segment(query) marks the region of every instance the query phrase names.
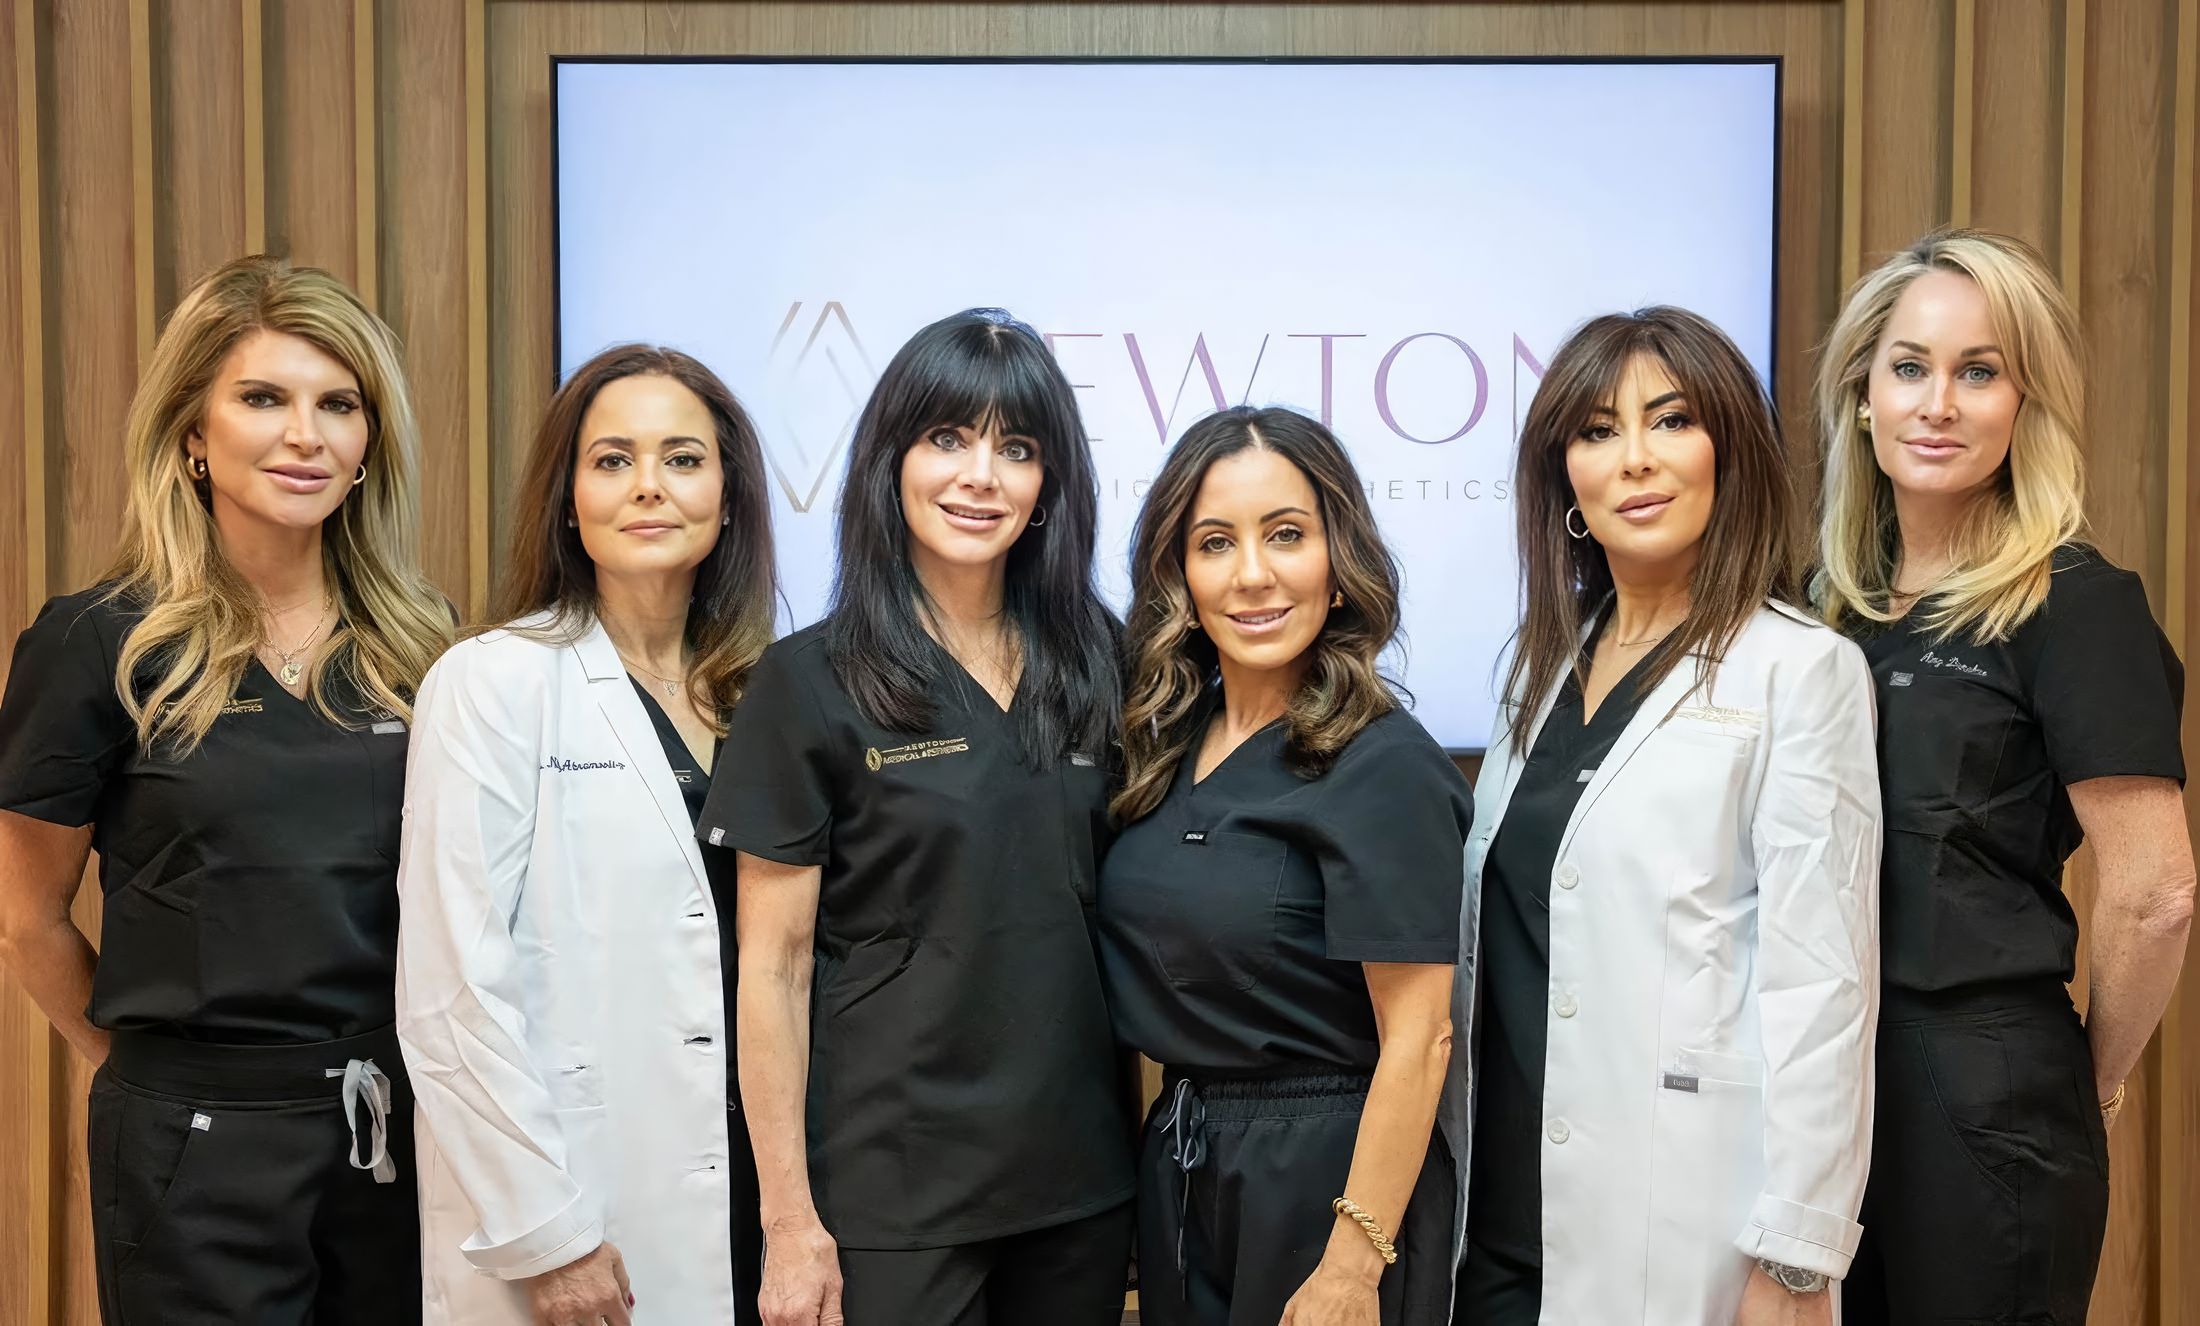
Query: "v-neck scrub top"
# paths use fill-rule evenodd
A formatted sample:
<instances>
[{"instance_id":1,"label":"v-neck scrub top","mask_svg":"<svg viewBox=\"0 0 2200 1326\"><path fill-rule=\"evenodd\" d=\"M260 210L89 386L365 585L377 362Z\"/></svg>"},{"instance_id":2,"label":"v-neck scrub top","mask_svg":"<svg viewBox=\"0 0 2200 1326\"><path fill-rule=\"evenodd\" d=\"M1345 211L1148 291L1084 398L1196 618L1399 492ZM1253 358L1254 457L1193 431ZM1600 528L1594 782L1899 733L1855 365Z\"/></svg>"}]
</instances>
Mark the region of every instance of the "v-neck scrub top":
<instances>
[{"instance_id":1,"label":"v-neck scrub top","mask_svg":"<svg viewBox=\"0 0 2200 1326\"><path fill-rule=\"evenodd\" d=\"M1013 716L951 662L933 693L938 715L930 731L897 733L870 722L837 682L822 622L773 644L751 672L722 749L699 828L704 842L790 865L820 867L807 1118L812 1195L840 1245L883 1250L943 1247L998 1238L1094 1215L1130 1199L1132 1130L1116 1067L1090 922L1098 855L1105 844L1105 778L1096 751L1035 769L1024 762Z\"/></svg>"},{"instance_id":2,"label":"v-neck scrub top","mask_svg":"<svg viewBox=\"0 0 2200 1326\"><path fill-rule=\"evenodd\" d=\"M368 705L338 675L328 678L329 699L350 725L338 725L283 689L255 659L201 743L186 756L142 748L115 688L118 651L142 613L96 588L51 600L18 639L0 713L0 808L68 827L92 824L104 905L101 941L88 1015L97 1027L235 1044L303 1044L352 1037L393 1023L398 904L395 888L407 737L404 721Z\"/></svg>"},{"instance_id":3,"label":"v-neck scrub top","mask_svg":"<svg viewBox=\"0 0 2200 1326\"><path fill-rule=\"evenodd\" d=\"M1541 1150L1550 989L1550 888L1555 863L1581 795L1639 709L1639 676L1648 654L1628 671L1584 722L1585 699L1577 677L1569 670L1547 718L1537 733L1486 859L1483 876L1480 963L1480 1033L1470 1185L1469 1236L1480 1247L1496 1249L1523 1266L1540 1266L1542 1259Z\"/></svg>"},{"instance_id":4,"label":"v-neck scrub top","mask_svg":"<svg viewBox=\"0 0 2200 1326\"><path fill-rule=\"evenodd\" d=\"M1457 955L1464 844L1473 817L1469 789L1454 763L1411 715L1396 708L1364 728L1319 778L1304 780L1283 762L1287 730L1280 721L1252 735L1198 781L1188 752L1160 806L1122 830L1107 858L1100 890L1101 943L1118 1039L1160 1063L1197 1074L1248 1076L1300 1068L1371 1071L1380 1053L1373 1009L1360 963L1451 963ZM1205 703L1210 716L1220 696L1212 690Z\"/></svg>"},{"instance_id":5,"label":"v-neck scrub top","mask_svg":"<svg viewBox=\"0 0 2200 1326\"><path fill-rule=\"evenodd\" d=\"M2072 979L2079 927L2061 886L2063 864L2083 839L2067 786L2104 775L2185 778L2180 738L2183 668L2151 615L2142 583L2089 548L2073 545L2057 550L2047 600L2006 642L1978 646L1961 637L1935 642L1915 609L1900 622L1855 631L1871 666L1880 713L1879 752L1886 827L1881 900L1883 977L1891 1012L1912 994L1936 995L1997 983Z\"/></svg>"}]
</instances>

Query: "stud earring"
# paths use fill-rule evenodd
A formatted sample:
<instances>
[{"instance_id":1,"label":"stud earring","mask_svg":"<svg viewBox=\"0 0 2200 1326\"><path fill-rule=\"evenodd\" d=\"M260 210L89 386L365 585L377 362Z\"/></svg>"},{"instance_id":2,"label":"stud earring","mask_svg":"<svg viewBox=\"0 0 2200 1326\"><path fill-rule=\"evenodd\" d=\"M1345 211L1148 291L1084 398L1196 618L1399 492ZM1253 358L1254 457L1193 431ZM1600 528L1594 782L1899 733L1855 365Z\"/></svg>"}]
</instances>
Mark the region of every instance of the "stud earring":
<instances>
[{"instance_id":1,"label":"stud earring","mask_svg":"<svg viewBox=\"0 0 2200 1326\"><path fill-rule=\"evenodd\" d=\"M1341 590L1340 588L1333 595L1330 606L1333 608L1341 608L1344 602Z\"/></svg>"},{"instance_id":2,"label":"stud earring","mask_svg":"<svg viewBox=\"0 0 2200 1326\"><path fill-rule=\"evenodd\" d=\"M187 456L186 461L187 473L195 480L204 481L208 476L208 468L206 460L201 457Z\"/></svg>"},{"instance_id":3,"label":"stud earring","mask_svg":"<svg viewBox=\"0 0 2200 1326\"><path fill-rule=\"evenodd\" d=\"M1870 432L1872 427L1872 416L1868 402L1859 404L1857 417L1859 427L1866 432Z\"/></svg>"}]
</instances>

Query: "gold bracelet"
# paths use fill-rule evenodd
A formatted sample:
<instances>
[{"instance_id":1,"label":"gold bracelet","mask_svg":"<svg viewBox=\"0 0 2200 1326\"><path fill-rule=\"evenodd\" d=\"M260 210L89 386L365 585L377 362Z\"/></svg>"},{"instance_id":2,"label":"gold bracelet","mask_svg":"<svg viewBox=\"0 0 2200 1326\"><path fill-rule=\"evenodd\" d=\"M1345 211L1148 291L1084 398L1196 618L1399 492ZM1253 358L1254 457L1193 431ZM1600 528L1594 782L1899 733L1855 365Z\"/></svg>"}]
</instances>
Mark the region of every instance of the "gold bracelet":
<instances>
[{"instance_id":1,"label":"gold bracelet","mask_svg":"<svg viewBox=\"0 0 2200 1326\"><path fill-rule=\"evenodd\" d=\"M1375 1220L1350 1199L1338 1196L1332 1203L1334 1211L1353 1220L1363 1229L1386 1265L1396 1264L1398 1256L1395 1246Z\"/></svg>"},{"instance_id":2,"label":"gold bracelet","mask_svg":"<svg viewBox=\"0 0 2200 1326\"><path fill-rule=\"evenodd\" d=\"M2125 1099L2126 1083L2120 1081L2113 1095L2106 1100L2099 1102L2099 1106L2103 1116L2112 1115L2120 1109Z\"/></svg>"}]
</instances>

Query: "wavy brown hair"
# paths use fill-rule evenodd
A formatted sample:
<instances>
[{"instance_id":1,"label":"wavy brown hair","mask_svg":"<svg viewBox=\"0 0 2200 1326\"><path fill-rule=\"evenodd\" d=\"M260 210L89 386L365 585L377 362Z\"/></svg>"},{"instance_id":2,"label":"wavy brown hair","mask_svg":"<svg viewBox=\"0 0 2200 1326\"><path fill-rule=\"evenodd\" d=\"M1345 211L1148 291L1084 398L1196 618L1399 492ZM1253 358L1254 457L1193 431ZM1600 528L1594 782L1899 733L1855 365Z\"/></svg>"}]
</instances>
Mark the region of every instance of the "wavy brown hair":
<instances>
[{"instance_id":1,"label":"wavy brown hair","mask_svg":"<svg viewBox=\"0 0 2200 1326\"><path fill-rule=\"evenodd\" d=\"M1191 629L1193 611L1184 567L1193 503L1209 470L1222 459L1256 448L1276 452L1297 467L1315 488L1334 581L1344 603L1332 609L1310 649L1311 665L1286 711L1286 762L1301 779L1316 779L1363 729L1399 704L1394 685L1378 671L1378 659L1399 632L1401 575L1396 561L1382 540L1359 476L1338 439L1321 423L1289 409L1242 406L1212 414L1192 426L1177 443L1147 494L1132 539L1132 600L1126 632L1125 774L1109 809L1119 823L1137 820L1160 804L1181 760L1200 737L1201 698L1219 674L1219 652L1209 636Z\"/></svg>"},{"instance_id":2,"label":"wavy brown hair","mask_svg":"<svg viewBox=\"0 0 2200 1326\"><path fill-rule=\"evenodd\" d=\"M1513 491L1525 613L1503 690L1514 750L1524 756L1532 724L1526 721L1568 668L1586 685L1582 638L1586 624L1614 588L1606 553L1593 537L1569 538L1565 522L1575 499L1566 466L1567 448L1600 408L1609 410L1629 363L1644 355L1662 365L1713 442L1716 486L1712 509L1690 585L1689 613L1646 659L1637 694L1646 694L1692 654L1715 664L1742 628L1769 598L1802 605L1803 571L1798 506L1773 402L1745 357L1716 325L1685 309L1661 306L1594 318L1573 334L1552 359L1522 425Z\"/></svg>"},{"instance_id":3,"label":"wavy brown hair","mask_svg":"<svg viewBox=\"0 0 2200 1326\"><path fill-rule=\"evenodd\" d=\"M610 383L634 376L663 376L689 389L712 417L723 478L722 504L728 523L698 570L685 630L691 658L684 681L701 699L721 737L725 716L740 697L747 672L773 638L776 586L769 500L759 436L749 416L720 378L693 357L672 349L629 343L604 350L574 371L553 397L538 428L515 505L510 557L496 601L495 619L506 624L547 612L548 621L520 629L535 638L569 643L592 628L598 606L595 566L567 517L573 511L575 476L582 423L596 396Z\"/></svg>"}]
</instances>

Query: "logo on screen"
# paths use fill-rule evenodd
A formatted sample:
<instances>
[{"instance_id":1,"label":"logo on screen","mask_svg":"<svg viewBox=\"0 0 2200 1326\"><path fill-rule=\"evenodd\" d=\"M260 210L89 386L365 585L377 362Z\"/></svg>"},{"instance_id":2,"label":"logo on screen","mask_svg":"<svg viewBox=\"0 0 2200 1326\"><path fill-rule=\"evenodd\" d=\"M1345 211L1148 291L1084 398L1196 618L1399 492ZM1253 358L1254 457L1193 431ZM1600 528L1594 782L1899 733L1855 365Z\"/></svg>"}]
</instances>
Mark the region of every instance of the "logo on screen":
<instances>
[{"instance_id":1,"label":"logo on screen","mask_svg":"<svg viewBox=\"0 0 2200 1326\"><path fill-rule=\"evenodd\" d=\"M807 512L818 498L849 444L855 421L878 374L840 300L829 300L816 307L814 316L806 314L806 301L791 302L772 343L768 364L777 426L763 430L763 450L774 477L795 512Z\"/></svg>"}]
</instances>

